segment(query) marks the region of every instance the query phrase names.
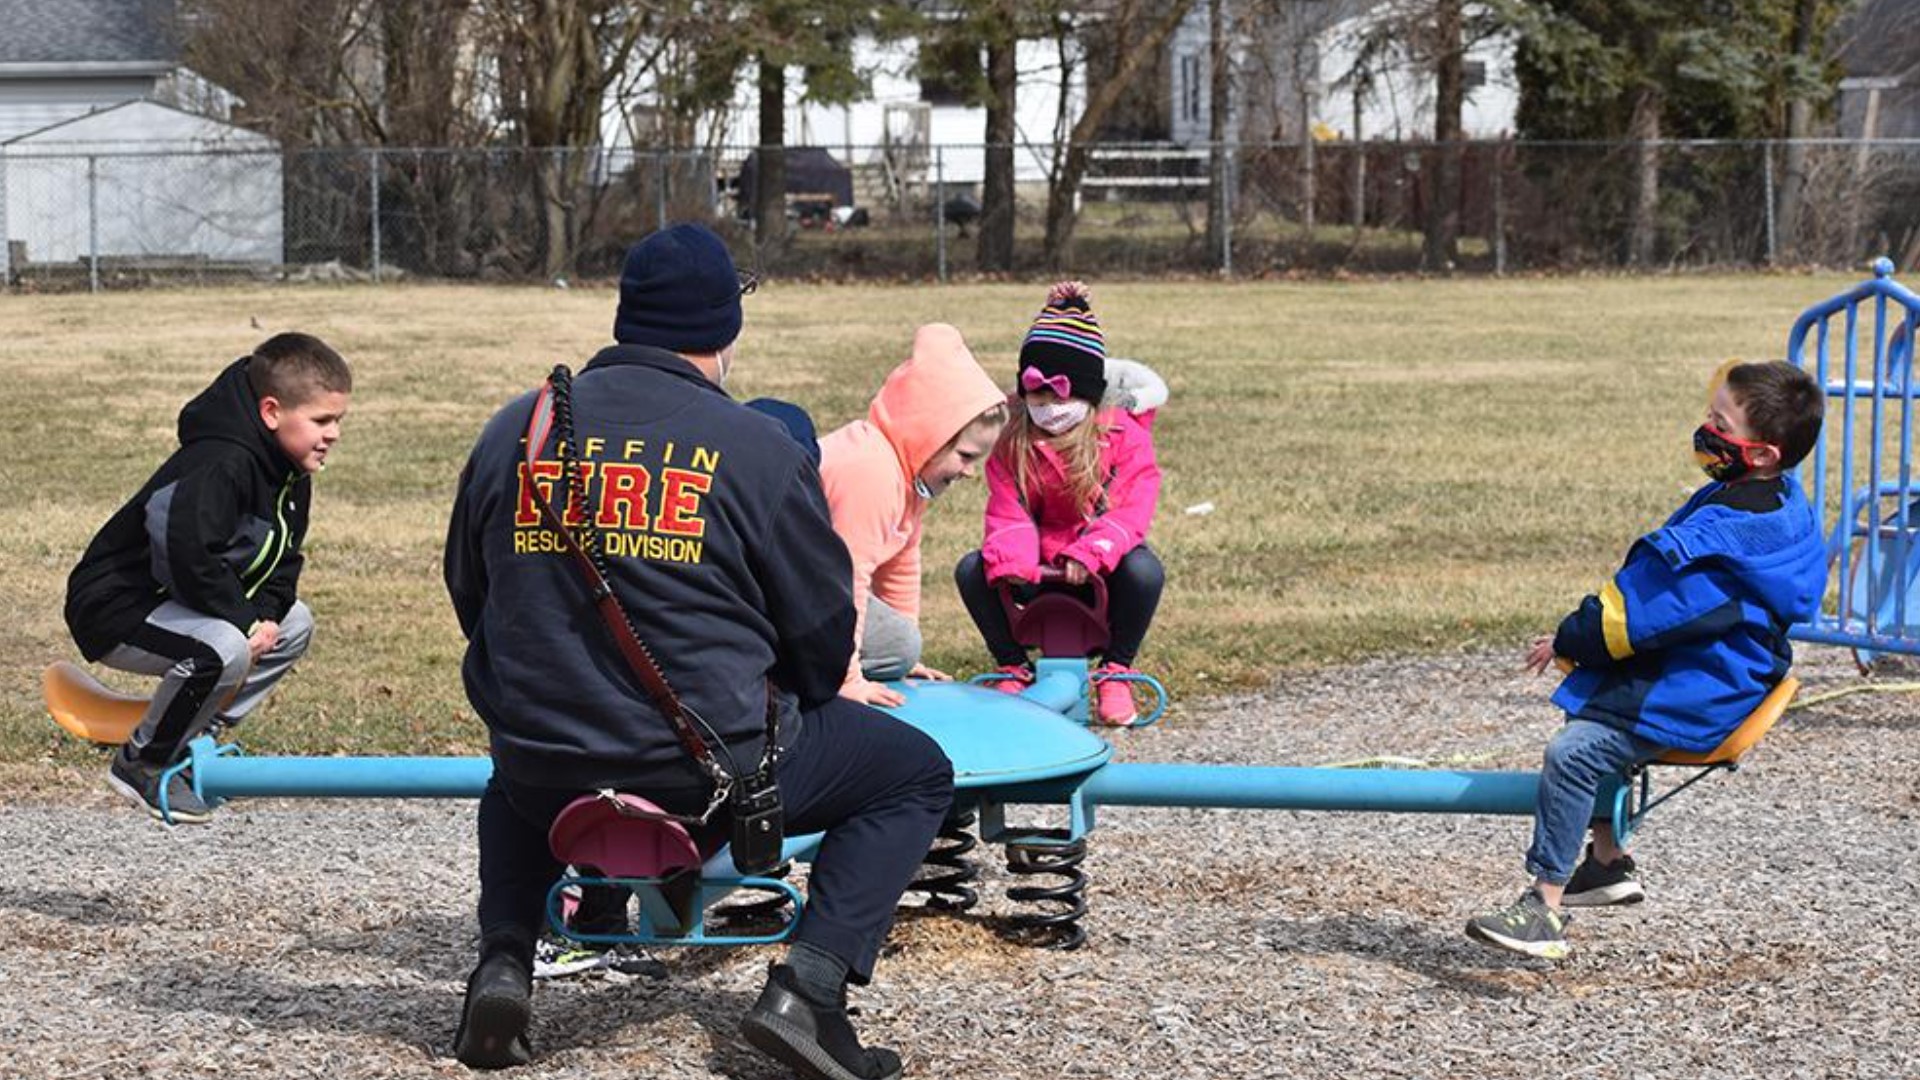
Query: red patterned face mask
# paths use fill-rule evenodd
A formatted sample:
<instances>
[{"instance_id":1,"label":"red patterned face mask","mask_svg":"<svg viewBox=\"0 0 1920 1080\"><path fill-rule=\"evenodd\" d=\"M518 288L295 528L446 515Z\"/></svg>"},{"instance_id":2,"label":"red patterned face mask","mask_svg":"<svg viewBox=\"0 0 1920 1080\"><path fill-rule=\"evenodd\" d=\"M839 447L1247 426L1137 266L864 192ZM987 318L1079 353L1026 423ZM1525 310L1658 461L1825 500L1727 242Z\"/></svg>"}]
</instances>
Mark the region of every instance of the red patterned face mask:
<instances>
[{"instance_id":1,"label":"red patterned face mask","mask_svg":"<svg viewBox=\"0 0 1920 1080\"><path fill-rule=\"evenodd\" d=\"M1751 456L1754 451L1771 446L1767 443L1737 439L1710 424L1703 424L1694 432L1693 443L1696 457L1703 471L1714 481L1734 482L1758 466Z\"/></svg>"}]
</instances>

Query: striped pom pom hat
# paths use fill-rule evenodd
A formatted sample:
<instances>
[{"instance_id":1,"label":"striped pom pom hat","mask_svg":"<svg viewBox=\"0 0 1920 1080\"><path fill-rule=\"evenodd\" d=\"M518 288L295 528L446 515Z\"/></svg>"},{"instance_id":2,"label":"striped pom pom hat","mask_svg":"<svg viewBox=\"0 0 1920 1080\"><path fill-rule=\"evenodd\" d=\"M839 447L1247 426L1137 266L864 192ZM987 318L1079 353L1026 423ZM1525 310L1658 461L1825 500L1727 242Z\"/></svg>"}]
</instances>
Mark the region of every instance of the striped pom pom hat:
<instances>
[{"instance_id":1,"label":"striped pom pom hat","mask_svg":"<svg viewBox=\"0 0 1920 1080\"><path fill-rule=\"evenodd\" d=\"M1070 396L1098 406L1105 391L1105 344L1099 322L1092 313L1084 290L1074 287L1056 286L1025 336L1019 356L1020 379L1017 387L1024 393L1033 388L1026 372L1036 370L1040 379L1058 385L1057 380L1064 377L1071 391Z\"/></svg>"}]
</instances>

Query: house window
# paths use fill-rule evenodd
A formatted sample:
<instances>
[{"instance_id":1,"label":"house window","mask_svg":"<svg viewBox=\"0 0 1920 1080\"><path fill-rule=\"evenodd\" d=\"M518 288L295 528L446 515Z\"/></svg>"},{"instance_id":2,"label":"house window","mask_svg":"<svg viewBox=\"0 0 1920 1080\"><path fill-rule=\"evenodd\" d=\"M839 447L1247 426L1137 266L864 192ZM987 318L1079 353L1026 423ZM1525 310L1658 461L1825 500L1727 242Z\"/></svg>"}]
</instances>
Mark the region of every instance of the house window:
<instances>
[{"instance_id":1,"label":"house window","mask_svg":"<svg viewBox=\"0 0 1920 1080\"><path fill-rule=\"evenodd\" d=\"M1201 118L1201 104L1202 100L1200 64L1198 55L1188 54L1181 58L1182 99L1181 103L1182 119L1196 124Z\"/></svg>"},{"instance_id":2,"label":"house window","mask_svg":"<svg viewBox=\"0 0 1920 1080\"><path fill-rule=\"evenodd\" d=\"M1485 61L1465 60L1462 65L1462 74L1463 90L1469 92L1484 86L1487 81L1487 70Z\"/></svg>"},{"instance_id":3,"label":"house window","mask_svg":"<svg viewBox=\"0 0 1920 1080\"><path fill-rule=\"evenodd\" d=\"M934 106L963 106L969 104L970 91L983 80L984 70L978 46L974 42L962 41L923 44L919 60L920 100Z\"/></svg>"}]
</instances>

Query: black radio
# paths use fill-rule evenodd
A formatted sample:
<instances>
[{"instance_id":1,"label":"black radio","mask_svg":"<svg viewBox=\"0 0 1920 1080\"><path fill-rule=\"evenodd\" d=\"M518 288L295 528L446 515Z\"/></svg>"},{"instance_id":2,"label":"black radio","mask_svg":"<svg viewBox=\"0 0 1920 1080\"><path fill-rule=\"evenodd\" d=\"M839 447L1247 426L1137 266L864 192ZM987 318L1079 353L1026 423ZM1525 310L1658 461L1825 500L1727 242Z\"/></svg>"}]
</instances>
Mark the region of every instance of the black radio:
<instances>
[{"instance_id":1,"label":"black radio","mask_svg":"<svg viewBox=\"0 0 1920 1080\"><path fill-rule=\"evenodd\" d=\"M732 820L730 846L733 863L740 874L748 876L763 875L780 865L784 838L784 814L774 770L769 764L735 781L728 800Z\"/></svg>"}]
</instances>

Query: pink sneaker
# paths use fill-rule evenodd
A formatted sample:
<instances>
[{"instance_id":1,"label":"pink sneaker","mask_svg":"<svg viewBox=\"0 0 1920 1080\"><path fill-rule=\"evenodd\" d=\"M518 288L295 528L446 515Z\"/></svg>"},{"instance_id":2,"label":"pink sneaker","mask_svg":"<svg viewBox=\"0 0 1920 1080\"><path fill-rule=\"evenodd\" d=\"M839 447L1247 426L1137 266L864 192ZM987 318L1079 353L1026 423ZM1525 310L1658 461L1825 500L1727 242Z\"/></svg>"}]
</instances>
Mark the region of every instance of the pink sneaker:
<instances>
[{"instance_id":1,"label":"pink sneaker","mask_svg":"<svg viewBox=\"0 0 1920 1080\"><path fill-rule=\"evenodd\" d=\"M1132 692L1132 683L1112 676L1138 674L1133 668L1107 662L1094 672L1092 678L1095 694L1095 714L1098 722L1106 726L1125 727L1133 725L1138 719Z\"/></svg>"},{"instance_id":2,"label":"pink sneaker","mask_svg":"<svg viewBox=\"0 0 1920 1080\"><path fill-rule=\"evenodd\" d=\"M1000 692L1012 695L1019 695L1034 682L1035 676L1032 668L1029 664L1001 665L997 671L987 677L993 686Z\"/></svg>"}]
</instances>

